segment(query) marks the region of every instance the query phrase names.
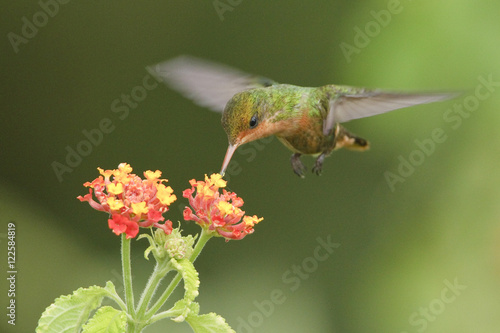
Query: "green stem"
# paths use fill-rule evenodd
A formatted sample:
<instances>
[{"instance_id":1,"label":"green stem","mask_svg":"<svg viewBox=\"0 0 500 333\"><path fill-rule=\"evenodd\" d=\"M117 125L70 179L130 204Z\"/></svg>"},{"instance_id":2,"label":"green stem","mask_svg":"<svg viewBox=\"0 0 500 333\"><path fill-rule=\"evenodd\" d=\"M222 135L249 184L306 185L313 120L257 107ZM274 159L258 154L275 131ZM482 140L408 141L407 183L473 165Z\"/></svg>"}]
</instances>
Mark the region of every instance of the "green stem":
<instances>
[{"instance_id":1,"label":"green stem","mask_svg":"<svg viewBox=\"0 0 500 333\"><path fill-rule=\"evenodd\" d=\"M147 309L147 307L151 300L160 282L170 270L170 266L168 261L166 262L157 262L153 272L149 278L145 288L138 305L137 309L137 317L140 322L144 319L144 315Z\"/></svg>"},{"instance_id":2,"label":"green stem","mask_svg":"<svg viewBox=\"0 0 500 333\"><path fill-rule=\"evenodd\" d=\"M197 242L194 249L192 254L189 259L193 264L195 260L196 260L201 251L209 239L213 237L213 234L206 231L202 227L202 231L200 237Z\"/></svg>"},{"instance_id":3,"label":"green stem","mask_svg":"<svg viewBox=\"0 0 500 333\"><path fill-rule=\"evenodd\" d=\"M174 311L168 310L156 314L151 317L150 324L151 324L162 319L177 316L179 315L178 311Z\"/></svg>"},{"instance_id":4,"label":"green stem","mask_svg":"<svg viewBox=\"0 0 500 333\"><path fill-rule=\"evenodd\" d=\"M125 300L128 314L135 319L134 299L132 283L131 264L130 254L131 240L126 238L126 234L122 232L121 239L122 272L125 292Z\"/></svg>"},{"instance_id":5,"label":"green stem","mask_svg":"<svg viewBox=\"0 0 500 333\"><path fill-rule=\"evenodd\" d=\"M142 329L138 327L135 321L131 321L129 320L127 329L127 333L139 333L143 330Z\"/></svg>"},{"instance_id":6,"label":"green stem","mask_svg":"<svg viewBox=\"0 0 500 333\"><path fill-rule=\"evenodd\" d=\"M146 318L151 318L163 305L168 299L171 294L175 289L179 283L182 277L181 273L177 273L177 274L163 293L160 297L156 302L146 314ZM200 237L197 242L194 249L192 254L189 259L193 264L196 259L207 242L213 235L207 232L202 227L202 231Z\"/></svg>"},{"instance_id":7,"label":"green stem","mask_svg":"<svg viewBox=\"0 0 500 333\"><path fill-rule=\"evenodd\" d=\"M121 310L126 311L127 311L127 307L125 303L116 292L112 293L108 293L108 297L113 300L114 300L121 309Z\"/></svg>"}]
</instances>

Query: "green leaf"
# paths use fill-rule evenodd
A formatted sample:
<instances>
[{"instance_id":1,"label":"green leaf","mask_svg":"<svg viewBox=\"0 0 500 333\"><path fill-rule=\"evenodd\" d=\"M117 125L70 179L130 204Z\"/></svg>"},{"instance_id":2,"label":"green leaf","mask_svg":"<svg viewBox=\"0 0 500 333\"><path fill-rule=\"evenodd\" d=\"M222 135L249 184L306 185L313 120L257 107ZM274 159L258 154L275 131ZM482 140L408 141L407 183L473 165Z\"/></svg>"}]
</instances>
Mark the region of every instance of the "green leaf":
<instances>
[{"instance_id":1,"label":"green leaf","mask_svg":"<svg viewBox=\"0 0 500 333\"><path fill-rule=\"evenodd\" d=\"M112 294L116 295L117 294L116 291L114 284L111 281L107 281L106 286L104 288L107 292L108 294Z\"/></svg>"},{"instance_id":2,"label":"green leaf","mask_svg":"<svg viewBox=\"0 0 500 333\"><path fill-rule=\"evenodd\" d=\"M83 329L83 333L121 333L126 331L127 324L127 320L125 312L121 311L109 306L105 306L100 308L99 308L92 318L84 325Z\"/></svg>"},{"instance_id":3,"label":"green leaf","mask_svg":"<svg viewBox=\"0 0 500 333\"><path fill-rule=\"evenodd\" d=\"M202 315L198 315L199 311L199 304L196 302L191 302L188 306L186 300L182 299L175 303L174 307L169 310L173 315L178 315L184 313L188 313L184 320L190 325L194 332L199 333L217 333L229 332L236 333L226 322L224 318L214 313L211 313ZM175 321L178 318L174 318Z\"/></svg>"},{"instance_id":4,"label":"green leaf","mask_svg":"<svg viewBox=\"0 0 500 333\"><path fill-rule=\"evenodd\" d=\"M71 295L62 296L56 299L54 303L47 307L38 322L37 333L56 333L79 332L83 324L87 321L91 311L99 307L103 299L114 287L112 283L108 282L105 288L97 286L92 286L88 288L80 288Z\"/></svg>"},{"instance_id":5,"label":"green leaf","mask_svg":"<svg viewBox=\"0 0 500 333\"><path fill-rule=\"evenodd\" d=\"M199 294L198 289L200 284L199 279L198 273L195 269L193 263L187 259L178 259L180 260L171 259L170 262L173 268L177 270L181 275L184 282L184 286L185 292L183 300L176 302L173 309L180 310L184 306L184 310L180 311L179 315L175 318L171 319L177 322L183 322L187 316L191 312L190 305Z\"/></svg>"},{"instance_id":6,"label":"green leaf","mask_svg":"<svg viewBox=\"0 0 500 333\"><path fill-rule=\"evenodd\" d=\"M178 317L182 315L186 312L186 308L190 307L189 306L187 301L183 299L181 299L174 304L174 306L164 313L168 313L168 317ZM172 319L175 320L175 318Z\"/></svg>"},{"instance_id":7,"label":"green leaf","mask_svg":"<svg viewBox=\"0 0 500 333\"><path fill-rule=\"evenodd\" d=\"M187 316L186 320L195 333L218 333L229 332L236 333L226 322L224 318L219 315L212 313L200 315L194 314L194 311Z\"/></svg>"}]
</instances>

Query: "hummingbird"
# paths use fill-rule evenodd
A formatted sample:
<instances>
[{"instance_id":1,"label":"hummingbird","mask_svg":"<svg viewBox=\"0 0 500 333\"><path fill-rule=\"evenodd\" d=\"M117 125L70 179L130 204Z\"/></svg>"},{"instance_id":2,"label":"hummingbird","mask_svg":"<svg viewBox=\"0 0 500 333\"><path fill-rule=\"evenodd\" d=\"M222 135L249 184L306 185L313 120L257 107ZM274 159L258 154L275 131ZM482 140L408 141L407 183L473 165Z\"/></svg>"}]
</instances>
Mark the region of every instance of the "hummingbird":
<instances>
[{"instance_id":1,"label":"hummingbird","mask_svg":"<svg viewBox=\"0 0 500 333\"><path fill-rule=\"evenodd\" d=\"M169 86L197 104L222 114L221 124L227 135L229 144L225 155L220 173L223 176L236 149L243 144L273 135L293 152L290 161L294 173L303 178L306 167L300 159L301 155L312 155L316 158L312 171L318 175L321 173L325 157L334 151L343 148L355 151L366 151L369 147L368 141L350 132L341 124L354 119L367 117L406 107L440 101L455 97L456 93L430 92L397 92L331 84L318 87L305 87L287 84L281 84L264 77L248 74L225 65L186 55L171 59L150 68L150 72Z\"/></svg>"}]
</instances>

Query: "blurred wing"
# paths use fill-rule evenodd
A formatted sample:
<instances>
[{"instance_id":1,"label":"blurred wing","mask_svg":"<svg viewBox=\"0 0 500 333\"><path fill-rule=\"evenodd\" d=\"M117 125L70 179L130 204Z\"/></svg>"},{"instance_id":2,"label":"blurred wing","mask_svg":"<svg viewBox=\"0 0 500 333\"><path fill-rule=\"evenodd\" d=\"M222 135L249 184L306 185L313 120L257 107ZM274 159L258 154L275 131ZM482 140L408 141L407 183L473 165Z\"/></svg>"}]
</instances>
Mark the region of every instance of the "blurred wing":
<instances>
[{"instance_id":1,"label":"blurred wing","mask_svg":"<svg viewBox=\"0 0 500 333\"><path fill-rule=\"evenodd\" d=\"M394 110L421 104L425 104L449 99L457 96L457 93L396 93L375 90L371 91L362 91L361 93L353 94L346 93L337 98L330 101L328 114L323 127L324 134L327 135L334 126L335 123L343 123L355 119L367 117L384 113Z\"/></svg>"},{"instance_id":2,"label":"blurred wing","mask_svg":"<svg viewBox=\"0 0 500 333\"><path fill-rule=\"evenodd\" d=\"M175 58L148 68L149 71L158 78L162 80L173 89L190 99L200 106L207 107L214 111L221 112L224 110L226 104L235 94L248 89L270 86L277 83L268 79L248 74L226 66L189 56L180 56Z\"/></svg>"}]
</instances>

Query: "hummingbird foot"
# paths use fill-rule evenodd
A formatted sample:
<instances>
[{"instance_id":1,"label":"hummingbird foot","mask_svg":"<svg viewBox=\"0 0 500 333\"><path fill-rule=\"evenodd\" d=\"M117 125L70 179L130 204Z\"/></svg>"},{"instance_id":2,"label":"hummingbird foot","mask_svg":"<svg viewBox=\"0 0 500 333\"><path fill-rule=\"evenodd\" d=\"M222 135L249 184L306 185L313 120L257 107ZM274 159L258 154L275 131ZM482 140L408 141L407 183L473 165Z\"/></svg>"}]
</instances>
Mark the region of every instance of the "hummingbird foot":
<instances>
[{"instance_id":1,"label":"hummingbird foot","mask_svg":"<svg viewBox=\"0 0 500 333\"><path fill-rule=\"evenodd\" d=\"M317 174L318 176L321 175L323 164L324 160L326 156L325 153L322 153L316 160L315 164L312 170L312 172Z\"/></svg>"},{"instance_id":2,"label":"hummingbird foot","mask_svg":"<svg viewBox=\"0 0 500 333\"><path fill-rule=\"evenodd\" d=\"M306 170L306 168L302 161L300 159L301 154L299 153L294 153L291 158L291 162L292 168L295 174L302 178L306 177L305 176L304 173Z\"/></svg>"}]
</instances>

